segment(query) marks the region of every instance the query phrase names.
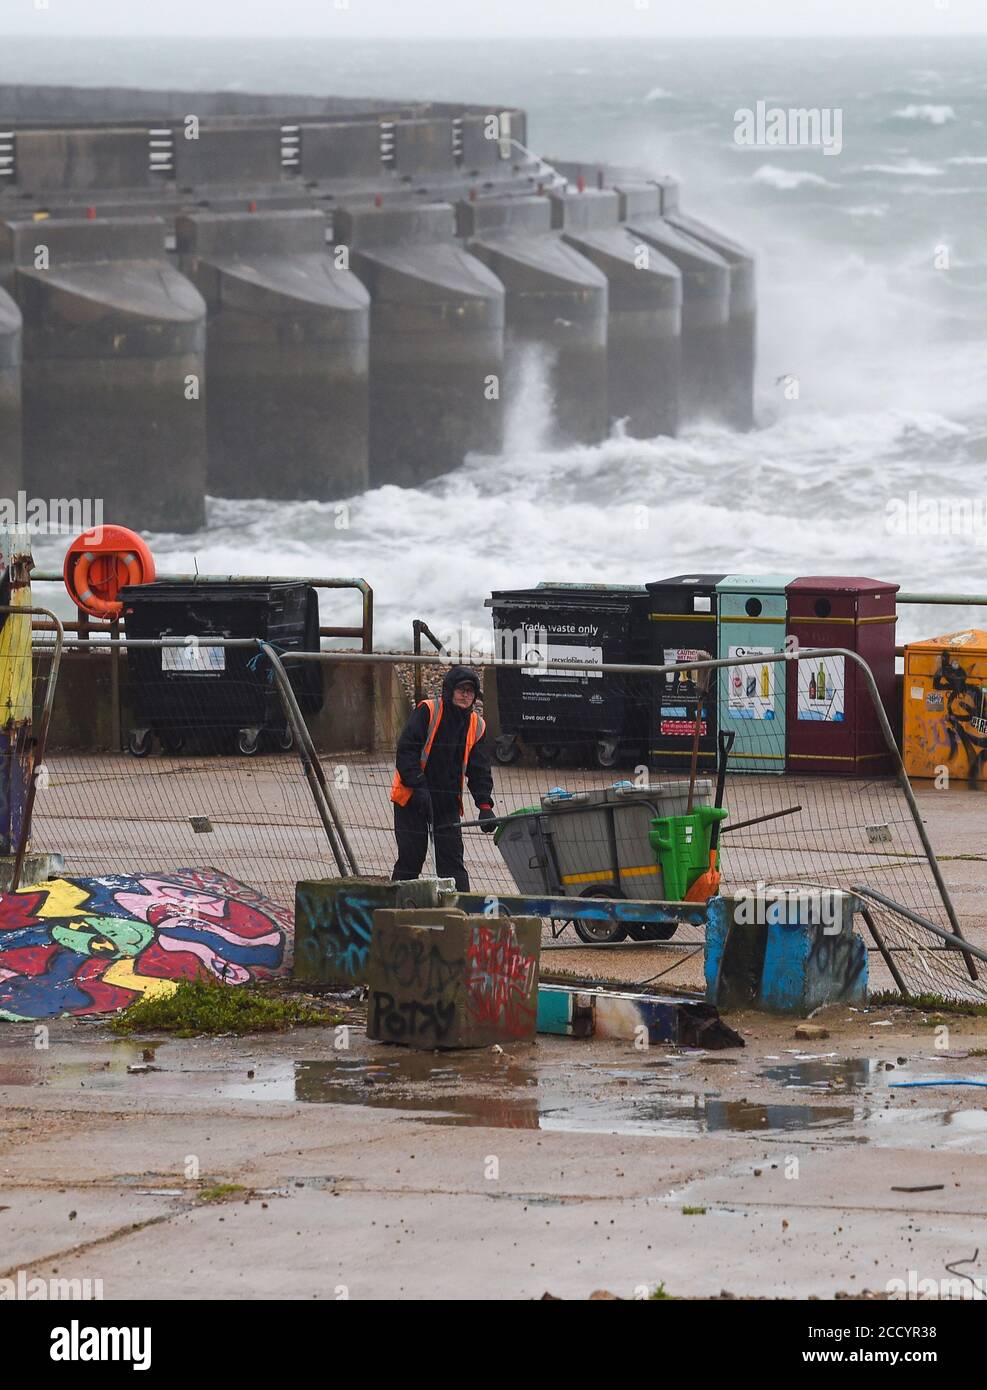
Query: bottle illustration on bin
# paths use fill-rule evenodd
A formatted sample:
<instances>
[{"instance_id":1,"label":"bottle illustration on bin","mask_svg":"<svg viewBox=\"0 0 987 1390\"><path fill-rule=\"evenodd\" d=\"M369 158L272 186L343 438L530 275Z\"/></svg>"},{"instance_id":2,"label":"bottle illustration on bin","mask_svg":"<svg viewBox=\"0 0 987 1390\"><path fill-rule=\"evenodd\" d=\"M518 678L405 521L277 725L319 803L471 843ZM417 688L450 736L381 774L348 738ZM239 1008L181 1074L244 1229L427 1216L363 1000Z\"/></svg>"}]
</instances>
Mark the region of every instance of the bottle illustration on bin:
<instances>
[{"instance_id":1,"label":"bottle illustration on bin","mask_svg":"<svg viewBox=\"0 0 987 1390\"><path fill-rule=\"evenodd\" d=\"M861 576L805 576L791 582L786 589L788 608L786 635L805 656L799 659L799 679L789 680L787 694L787 736L786 767L789 772L838 776L873 776L890 770L893 760L866 680L857 665L857 657L870 668L880 703L887 712L896 703L895 634L897 585ZM822 655L827 648L846 649L851 655Z\"/></svg>"}]
</instances>

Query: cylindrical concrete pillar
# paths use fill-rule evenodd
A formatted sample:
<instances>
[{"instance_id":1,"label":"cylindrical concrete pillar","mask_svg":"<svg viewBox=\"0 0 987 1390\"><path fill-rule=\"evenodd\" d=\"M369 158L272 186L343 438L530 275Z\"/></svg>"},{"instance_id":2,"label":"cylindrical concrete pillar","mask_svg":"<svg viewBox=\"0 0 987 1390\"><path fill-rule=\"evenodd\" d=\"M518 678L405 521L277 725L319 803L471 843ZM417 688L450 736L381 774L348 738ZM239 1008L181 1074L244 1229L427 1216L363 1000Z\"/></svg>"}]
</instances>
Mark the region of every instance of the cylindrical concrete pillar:
<instances>
[{"instance_id":1,"label":"cylindrical concrete pillar","mask_svg":"<svg viewBox=\"0 0 987 1390\"><path fill-rule=\"evenodd\" d=\"M326 246L327 221L318 210L196 215L177 219L179 266L204 297L209 314L206 359L209 386L207 412L209 446L208 491L217 496L328 500L364 490L368 484L369 294L352 271L335 266Z\"/></svg>"},{"instance_id":2,"label":"cylindrical concrete pillar","mask_svg":"<svg viewBox=\"0 0 987 1390\"><path fill-rule=\"evenodd\" d=\"M731 397L730 330L731 268L727 261L702 243L660 219L661 190L657 184L617 184L621 220L635 239L658 252L680 270L683 284L682 331L681 409L683 421L702 419L730 423L732 413Z\"/></svg>"},{"instance_id":3,"label":"cylindrical concrete pillar","mask_svg":"<svg viewBox=\"0 0 987 1390\"><path fill-rule=\"evenodd\" d=\"M19 304L24 321L23 406L25 480L36 495L102 503L104 521L146 529L188 531L203 525L205 514L206 441L204 407L205 304L198 292L165 258L165 227L158 218L0 223L0 274Z\"/></svg>"},{"instance_id":4,"label":"cylindrical concrete pillar","mask_svg":"<svg viewBox=\"0 0 987 1390\"><path fill-rule=\"evenodd\" d=\"M610 420L623 420L628 434L644 438L676 433L679 420L679 385L681 366L682 275L679 269L653 248L641 248L625 228L618 226L619 206L616 192L591 189L552 194L553 219L566 241L601 270L607 277L609 288L608 335L608 387Z\"/></svg>"},{"instance_id":5,"label":"cylindrical concrete pillar","mask_svg":"<svg viewBox=\"0 0 987 1390\"><path fill-rule=\"evenodd\" d=\"M544 442L558 448L573 443L596 443L607 435L607 339L608 283L604 273L551 230L551 206L547 198L534 196L462 202L458 207L459 229L471 253L490 267L506 289L505 405L508 410L523 386L522 376L530 349L543 350L552 402L552 433Z\"/></svg>"},{"instance_id":6,"label":"cylindrical concrete pillar","mask_svg":"<svg viewBox=\"0 0 987 1390\"><path fill-rule=\"evenodd\" d=\"M371 295L370 384L370 482L414 486L457 468L468 452L497 453L502 442L504 289L496 275L455 241L455 211L448 203L407 207L349 207L334 214L335 243L349 248L351 266Z\"/></svg>"},{"instance_id":7,"label":"cylindrical concrete pillar","mask_svg":"<svg viewBox=\"0 0 987 1390\"><path fill-rule=\"evenodd\" d=\"M680 212L676 207L665 212L665 219L676 229L685 233L709 248L729 264L731 278L728 363L726 382L726 418L736 429L751 429L754 424L754 377L756 361L756 268L753 254L731 238Z\"/></svg>"},{"instance_id":8,"label":"cylindrical concrete pillar","mask_svg":"<svg viewBox=\"0 0 987 1390\"><path fill-rule=\"evenodd\" d=\"M22 357L22 319L18 307L4 291L0 288L0 496L14 501L22 483L21 361Z\"/></svg>"}]
</instances>

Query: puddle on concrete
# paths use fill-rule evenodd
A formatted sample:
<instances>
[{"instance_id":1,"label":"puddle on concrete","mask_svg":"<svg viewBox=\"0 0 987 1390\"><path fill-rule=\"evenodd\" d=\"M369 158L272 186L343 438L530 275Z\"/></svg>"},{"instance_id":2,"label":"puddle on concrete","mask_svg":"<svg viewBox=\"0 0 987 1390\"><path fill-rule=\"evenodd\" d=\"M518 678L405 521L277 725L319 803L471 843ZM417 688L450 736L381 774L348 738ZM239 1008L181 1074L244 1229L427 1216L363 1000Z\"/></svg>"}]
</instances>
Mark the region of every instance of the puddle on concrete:
<instances>
[{"instance_id":1,"label":"puddle on concrete","mask_svg":"<svg viewBox=\"0 0 987 1390\"><path fill-rule=\"evenodd\" d=\"M348 1104L372 1108L394 1109L428 1115L433 1122L538 1129L540 1116L535 1072L524 1065L507 1067L472 1066L473 1077L465 1077L458 1065L437 1065L432 1054L410 1053L376 1064L353 1061L321 1061L295 1062L292 1075L293 1095L282 1097L308 1103ZM459 1090L464 1080L478 1080L477 1071L482 1069L484 1084L498 1087L507 1080L511 1089L480 1092Z\"/></svg>"},{"instance_id":2,"label":"puddle on concrete","mask_svg":"<svg viewBox=\"0 0 987 1390\"><path fill-rule=\"evenodd\" d=\"M704 1132L756 1132L812 1130L850 1124L854 1117L854 1108L799 1105L762 1105L685 1092L640 1096L625 1092L585 1097L577 1095L563 1079L522 1066L489 1078L502 1085L491 1095L459 1090L462 1080L458 1067L427 1065L433 1059L411 1054L374 1067L360 1062L299 1062L295 1064L295 1099L310 1103L352 1104L425 1114L429 1123L445 1126L480 1126L600 1132L688 1135ZM655 1079L643 1068L598 1068L597 1077L653 1085ZM427 1092L408 1090L407 1081L412 1068L427 1085ZM510 1089L501 1087L509 1079Z\"/></svg>"},{"instance_id":3,"label":"puddle on concrete","mask_svg":"<svg viewBox=\"0 0 987 1390\"><path fill-rule=\"evenodd\" d=\"M141 1058L141 1049L115 1046L109 1058L62 1062L42 1054L0 1065L0 1086L50 1086L56 1092L115 1091L157 1100L221 1103L259 1102L346 1105L403 1112L431 1124L686 1137L707 1134L805 1135L824 1143L987 1148L987 1108L970 1107L970 1093L937 1093L940 1109L926 1109L930 1092L887 1091L888 1081L911 1079L910 1067L863 1058L794 1056L773 1060L743 1081L735 1067L723 1067L711 1086L701 1072L713 1059L701 1053L670 1052L642 1054L609 1066L582 1060L540 1060L535 1048L500 1053L489 1050L448 1054L381 1048L371 1053L341 1051L321 1060L243 1057L232 1062L171 1054L174 1064L140 1074L128 1073L127 1066ZM734 1098L741 1085L759 1088L752 1099ZM933 1069L927 1056L913 1062L924 1075ZM156 1175L142 1174L143 1187ZM949 1109L959 1100L969 1108Z\"/></svg>"},{"instance_id":4,"label":"puddle on concrete","mask_svg":"<svg viewBox=\"0 0 987 1390\"><path fill-rule=\"evenodd\" d=\"M867 1058L851 1058L827 1057L799 1059L761 1069L758 1074L787 1088L823 1091L858 1092L874 1086L885 1087L890 1081L914 1079L915 1073L906 1065L890 1064Z\"/></svg>"}]
</instances>

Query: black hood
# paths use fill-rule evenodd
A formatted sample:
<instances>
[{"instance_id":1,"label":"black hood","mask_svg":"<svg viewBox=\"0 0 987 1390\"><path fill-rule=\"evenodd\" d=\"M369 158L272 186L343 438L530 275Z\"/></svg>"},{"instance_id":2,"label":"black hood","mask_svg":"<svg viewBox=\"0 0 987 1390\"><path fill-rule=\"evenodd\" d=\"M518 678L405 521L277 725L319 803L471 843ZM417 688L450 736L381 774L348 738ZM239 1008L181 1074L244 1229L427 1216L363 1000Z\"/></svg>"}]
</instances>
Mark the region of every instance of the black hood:
<instances>
[{"instance_id":1,"label":"black hood","mask_svg":"<svg viewBox=\"0 0 987 1390\"><path fill-rule=\"evenodd\" d=\"M453 690L456 685L467 680L473 684L476 698L480 698L481 692L480 680L476 672L470 668L460 665L451 667L443 679L442 689L442 697L445 704L458 708L453 705Z\"/></svg>"}]
</instances>

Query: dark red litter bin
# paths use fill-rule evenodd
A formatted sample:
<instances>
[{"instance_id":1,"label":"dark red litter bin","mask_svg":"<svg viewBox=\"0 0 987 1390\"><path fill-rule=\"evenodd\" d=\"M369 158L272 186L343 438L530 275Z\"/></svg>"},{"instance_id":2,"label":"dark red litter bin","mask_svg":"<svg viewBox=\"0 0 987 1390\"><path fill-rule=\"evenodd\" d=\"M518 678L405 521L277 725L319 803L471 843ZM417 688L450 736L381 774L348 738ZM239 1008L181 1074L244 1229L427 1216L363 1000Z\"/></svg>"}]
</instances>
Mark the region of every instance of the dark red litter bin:
<instances>
[{"instance_id":1,"label":"dark red litter bin","mask_svg":"<svg viewBox=\"0 0 987 1390\"><path fill-rule=\"evenodd\" d=\"M892 765L871 697L858 664L844 657L823 657L795 662L787 682L787 771L840 776L868 776L890 772ZM858 653L871 668L886 711L893 709L895 694L895 630L897 585L861 577L802 577L788 586L788 637L797 639L799 649L839 647Z\"/></svg>"}]
</instances>

